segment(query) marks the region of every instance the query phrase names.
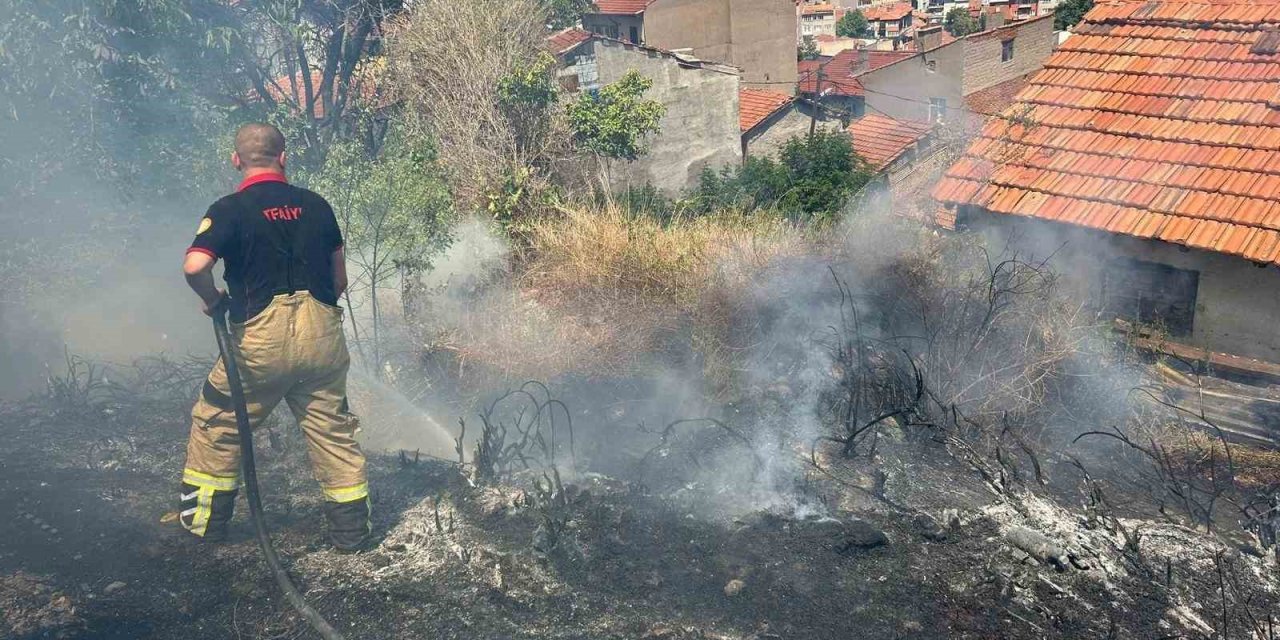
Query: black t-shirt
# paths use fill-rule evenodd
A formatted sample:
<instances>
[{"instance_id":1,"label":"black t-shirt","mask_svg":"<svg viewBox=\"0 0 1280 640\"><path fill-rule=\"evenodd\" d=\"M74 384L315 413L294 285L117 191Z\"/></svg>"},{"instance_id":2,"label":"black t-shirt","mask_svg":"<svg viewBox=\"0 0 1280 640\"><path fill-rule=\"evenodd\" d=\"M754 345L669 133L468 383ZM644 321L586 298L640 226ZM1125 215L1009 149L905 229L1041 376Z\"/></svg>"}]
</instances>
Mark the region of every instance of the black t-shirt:
<instances>
[{"instance_id":1,"label":"black t-shirt","mask_svg":"<svg viewBox=\"0 0 1280 640\"><path fill-rule=\"evenodd\" d=\"M259 174L243 181L237 192L220 199L207 210L188 253L195 251L225 260L224 275L231 296L230 315L232 321L241 322L253 317L269 305L273 296L307 290L319 301L333 305L337 303L334 285L332 255L343 243L341 232L331 207L320 195L289 184L280 174Z\"/></svg>"}]
</instances>

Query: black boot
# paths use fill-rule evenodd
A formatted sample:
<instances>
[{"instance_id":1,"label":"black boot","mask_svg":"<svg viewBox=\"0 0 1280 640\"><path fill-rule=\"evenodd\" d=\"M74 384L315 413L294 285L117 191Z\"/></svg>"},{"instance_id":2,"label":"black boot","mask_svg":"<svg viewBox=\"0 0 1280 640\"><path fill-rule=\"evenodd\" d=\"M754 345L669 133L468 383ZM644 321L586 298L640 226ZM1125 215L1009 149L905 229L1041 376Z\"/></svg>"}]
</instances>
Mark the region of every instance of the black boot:
<instances>
[{"instance_id":1,"label":"black boot","mask_svg":"<svg viewBox=\"0 0 1280 640\"><path fill-rule=\"evenodd\" d=\"M186 530L208 542L220 542L226 539L229 522L232 517L237 490L225 491L199 487L185 482L181 484L179 514L179 521Z\"/></svg>"},{"instance_id":2,"label":"black boot","mask_svg":"<svg viewBox=\"0 0 1280 640\"><path fill-rule=\"evenodd\" d=\"M338 551L350 553L362 550L370 540L371 528L370 518L371 508L369 498L365 497L360 499L341 503L328 501L324 502L324 511L328 524L330 541Z\"/></svg>"}]
</instances>

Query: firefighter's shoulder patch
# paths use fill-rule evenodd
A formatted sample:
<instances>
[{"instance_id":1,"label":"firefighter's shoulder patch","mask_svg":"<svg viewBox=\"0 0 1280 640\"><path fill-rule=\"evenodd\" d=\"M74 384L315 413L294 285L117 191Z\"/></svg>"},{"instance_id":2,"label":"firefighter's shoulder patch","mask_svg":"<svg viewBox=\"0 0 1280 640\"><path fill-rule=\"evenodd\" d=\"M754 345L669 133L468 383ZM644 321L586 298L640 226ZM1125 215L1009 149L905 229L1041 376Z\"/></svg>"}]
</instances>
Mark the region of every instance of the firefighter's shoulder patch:
<instances>
[{"instance_id":1,"label":"firefighter's shoulder patch","mask_svg":"<svg viewBox=\"0 0 1280 640\"><path fill-rule=\"evenodd\" d=\"M212 225L212 221L209 217L205 217L201 220L196 236L204 233L210 229Z\"/></svg>"}]
</instances>

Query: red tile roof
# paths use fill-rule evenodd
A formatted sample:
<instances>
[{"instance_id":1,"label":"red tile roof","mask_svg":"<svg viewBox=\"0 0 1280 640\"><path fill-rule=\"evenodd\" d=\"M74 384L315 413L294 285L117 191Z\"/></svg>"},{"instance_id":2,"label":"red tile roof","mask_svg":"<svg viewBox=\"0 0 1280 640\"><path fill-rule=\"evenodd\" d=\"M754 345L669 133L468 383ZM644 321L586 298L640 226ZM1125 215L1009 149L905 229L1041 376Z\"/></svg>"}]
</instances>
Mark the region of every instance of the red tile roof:
<instances>
[{"instance_id":1,"label":"red tile roof","mask_svg":"<svg viewBox=\"0 0 1280 640\"><path fill-rule=\"evenodd\" d=\"M1031 72L966 95L964 99L966 108L985 121L985 117L1001 113L1013 102L1018 93L1027 85L1030 78L1035 72Z\"/></svg>"},{"instance_id":2,"label":"red tile roof","mask_svg":"<svg viewBox=\"0 0 1280 640\"><path fill-rule=\"evenodd\" d=\"M898 3L874 5L862 11L865 18L869 21L894 21L899 20L911 14L913 10L910 2L898 2Z\"/></svg>"},{"instance_id":3,"label":"red tile roof","mask_svg":"<svg viewBox=\"0 0 1280 640\"><path fill-rule=\"evenodd\" d=\"M548 36L547 40L548 46L553 54L559 56L573 49L578 45L591 39L593 35L591 32L574 27L570 27Z\"/></svg>"},{"instance_id":4,"label":"red tile roof","mask_svg":"<svg viewBox=\"0 0 1280 640\"><path fill-rule=\"evenodd\" d=\"M988 121L978 138L934 190L934 198L948 205L974 205L995 213L1033 217L1239 256L1261 263L1280 264L1280 57L1268 46L1280 21L1280 4L1232 0L1201 0L1194 2L1120 2L1112 0L1098 3L1002 116Z\"/></svg>"},{"instance_id":5,"label":"red tile roof","mask_svg":"<svg viewBox=\"0 0 1280 640\"><path fill-rule=\"evenodd\" d=\"M802 5L801 9L802 15L814 15L826 13L834 14L835 9L833 4L808 4Z\"/></svg>"},{"instance_id":6,"label":"red tile roof","mask_svg":"<svg viewBox=\"0 0 1280 640\"><path fill-rule=\"evenodd\" d=\"M851 123L847 129L852 138L854 151L874 169L883 168L898 158L914 144L929 133L931 127L930 123L898 120L879 114L870 114Z\"/></svg>"},{"instance_id":7,"label":"red tile roof","mask_svg":"<svg viewBox=\"0 0 1280 640\"><path fill-rule=\"evenodd\" d=\"M655 0L596 0L594 13L609 15L632 15L643 13L649 4Z\"/></svg>"},{"instance_id":8,"label":"red tile roof","mask_svg":"<svg viewBox=\"0 0 1280 640\"><path fill-rule=\"evenodd\" d=\"M850 96L859 96L864 95L863 87L856 77L861 74L919 54L914 51L867 51L867 68L855 71L859 64L859 51L855 49L848 49L840 52L824 64L814 64L815 61L804 61L799 64L799 89L801 93L813 94L818 92L819 79L817 69L822 68L821 89L835 95Z\"/></svg>"},{"instance_id":9,"label":"red tile roof","mask_svg":"<svg viewBox=\"0 0 1280 640\"><path fill-rule=\"evenodd\" d=\"M745 133L756 126L783 107L789 104L794 100L793 96L773 91L754 89L740 89L740 130Z\"/></svg>"}]
</instances>

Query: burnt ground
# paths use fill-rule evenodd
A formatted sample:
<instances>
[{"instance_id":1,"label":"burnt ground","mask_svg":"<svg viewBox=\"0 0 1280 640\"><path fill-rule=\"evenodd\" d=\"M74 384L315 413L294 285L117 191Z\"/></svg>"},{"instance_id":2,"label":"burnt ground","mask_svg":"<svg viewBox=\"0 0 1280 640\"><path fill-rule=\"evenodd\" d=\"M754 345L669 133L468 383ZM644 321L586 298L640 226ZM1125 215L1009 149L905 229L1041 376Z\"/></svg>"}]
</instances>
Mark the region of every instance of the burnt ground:
<instances>
[{"instance_id":1,"label":"burnt ground","mask_svg":"<svg viewBox=\"0 0 1280 640\"><path fill-rule=\"evenodd\" d=\"M567 479L553 502L538 501L531 472L516 473L506 481L473 488L450 462L377 453L370 458L378 547L357 555L338 555L324 547L318 493L309 477L301 441L287 420L264 429L257 441L268 516L278 548L309 600L351 638L1178 638L1267 638L1280 584L1271 555L1155 519L1124 521L1144 531L1138 552L1125 552L1121 535L1086 518L1070 488L1055 497L997 497L973 474L934 448L885 432L875 469L818 455L824 471L807 471L786 500L761 501L769 508L715 508L719 504L752 504L696 476L678 478L659 464L646 484L584 471ZM186 401L106 402L73 406L37 399L0 407L0 532L0 634L7 638L316 638L288 608L258 556L241 498L231 543L214 546L196 544L160 517L172 508L187 429Z\"/></svg>"}]
</instances>

